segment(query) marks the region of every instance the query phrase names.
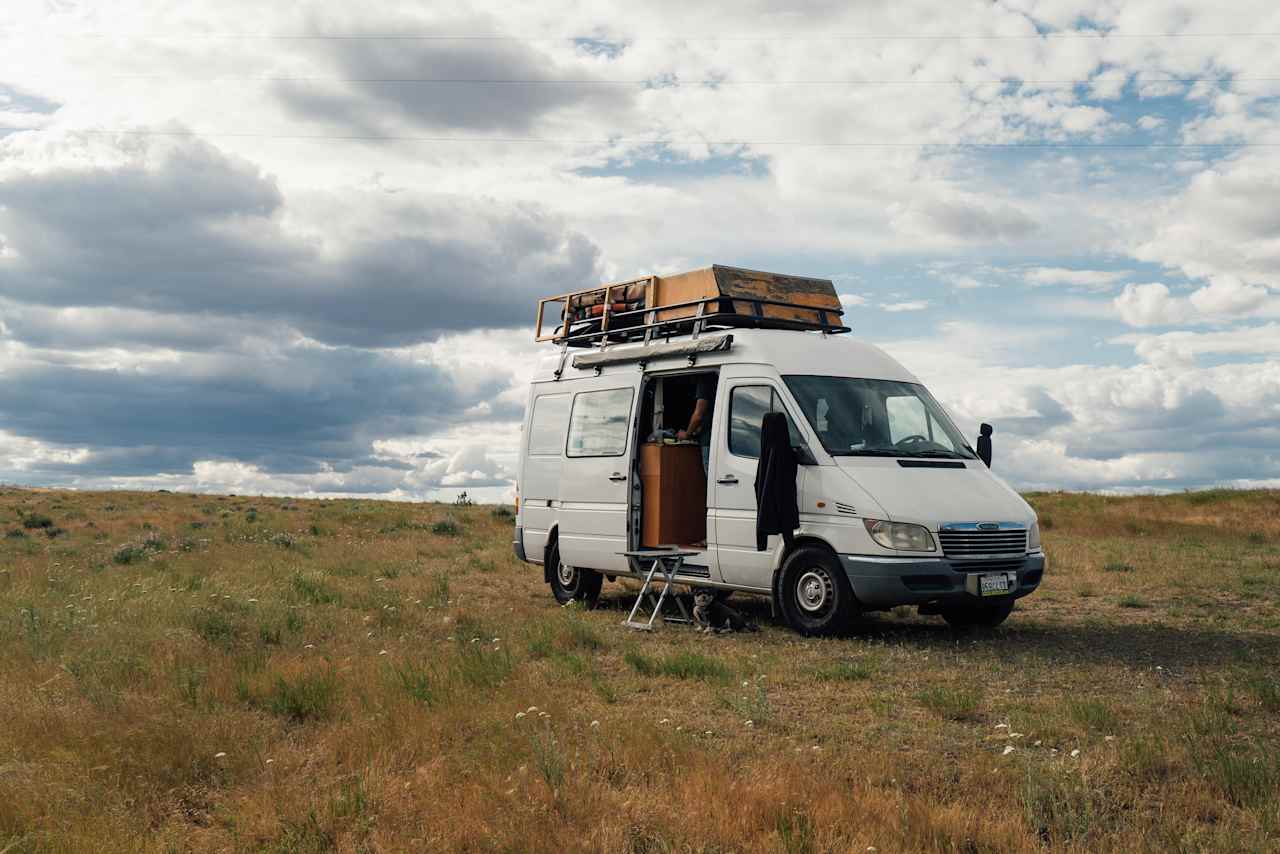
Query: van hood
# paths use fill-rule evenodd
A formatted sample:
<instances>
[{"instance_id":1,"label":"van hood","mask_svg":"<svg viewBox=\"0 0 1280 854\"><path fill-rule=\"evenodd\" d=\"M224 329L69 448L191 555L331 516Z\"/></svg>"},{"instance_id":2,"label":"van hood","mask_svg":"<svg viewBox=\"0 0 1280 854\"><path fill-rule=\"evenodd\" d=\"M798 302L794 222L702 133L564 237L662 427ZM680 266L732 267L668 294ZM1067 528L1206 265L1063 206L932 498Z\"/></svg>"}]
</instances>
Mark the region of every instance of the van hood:
<instances>
[{"instance_id":1,"label":"van hood","mask_svg":"<svg viewBox=\"0 0 1280 854\"><path fill-rule=\"evenodd\" d=\"M941 524L957 522L1004 521L1032 523L1035 513L1020 495L977 461L968 462L965 468L903 468L894 458L836 457L837 465L879 504L892 521L915 522L936 531Z\"/></svg>"}]
</instances>

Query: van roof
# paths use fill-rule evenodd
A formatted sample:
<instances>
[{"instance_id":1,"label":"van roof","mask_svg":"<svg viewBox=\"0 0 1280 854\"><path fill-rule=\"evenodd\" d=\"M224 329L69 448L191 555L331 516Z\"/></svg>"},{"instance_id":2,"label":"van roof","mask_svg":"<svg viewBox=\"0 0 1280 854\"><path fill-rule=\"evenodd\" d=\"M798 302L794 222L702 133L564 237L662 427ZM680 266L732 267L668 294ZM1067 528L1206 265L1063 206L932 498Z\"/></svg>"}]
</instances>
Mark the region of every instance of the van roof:
<instances>
[{"instance_id":1,"label":"van roof","mask_svg":"<svg viewBox=\"0 0 1280 854\"><path fill-rule=\"evenodd\" d=\"M733 341L727 349L699 354L697 360L699 366L713 367L728 364L759 364L773 367L779 374L807 374L881 379L917 383L918 379L884 351L849 334L832 335L813 332L766 329L736 329L726 332L705 332L699 341L728 336ZM573 359L581 350L548 347L540 359L533 382L551 382L563 365L562 380L594 376L593 368L573 368ZM604 352L621 357L627 354L645 357L649 370L665 370L688 367L688 358L684 355L659 355L660 345L634 342L609 345ZM636 371L636 359L625 365L604 366L603 371ZM694 341L691 335L669 338L671 343Z\"/></svg>"}]
</instances>

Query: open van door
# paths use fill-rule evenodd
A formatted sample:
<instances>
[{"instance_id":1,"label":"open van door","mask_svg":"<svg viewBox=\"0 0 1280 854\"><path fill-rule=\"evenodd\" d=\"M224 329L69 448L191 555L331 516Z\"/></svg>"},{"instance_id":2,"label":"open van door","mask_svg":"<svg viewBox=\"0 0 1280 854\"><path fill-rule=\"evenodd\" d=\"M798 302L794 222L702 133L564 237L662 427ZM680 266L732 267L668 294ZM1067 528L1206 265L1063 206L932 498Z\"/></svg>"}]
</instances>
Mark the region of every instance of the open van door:
<instances>
[{"instance_id":1,"label":"open van door","mask_svg":"<svg viewBox=\"0 0 1280 854\"><path fill-rule=\"evenodd\" d=\"M628 549L627 529L631 471L632 415L636 396L634 387L614 376L586 383L577 382L570 409L565 455L561 468L559 528L559 548L562 562L569 566L602 570L628 571L628 560L619 554Z\"/></svg>"},{"instance_id":2,"label":"open van door","mask_svg":"<svg viewBox=\"0 0 1280 854\"><path fill-rule=\"evenodd\" d=\"M724 383L717 401L716 432L713 438L712 469L712 497L709 503L709 515L714 531L715 546L714 550L720 576L728 584L770 591L775 557L781 545L781 536L769 536L766 551L757 551L756 532L757 508L754 485L760 450L761 421L766 413L777 410L786 414L793 444L804 444L792 417L783 403L775 381L767 378L734 378ZM797 476L802 480L806 476L802 465ZM802 483L798 483L798 495L802 492Z\"/></svg>"}]
</instances>

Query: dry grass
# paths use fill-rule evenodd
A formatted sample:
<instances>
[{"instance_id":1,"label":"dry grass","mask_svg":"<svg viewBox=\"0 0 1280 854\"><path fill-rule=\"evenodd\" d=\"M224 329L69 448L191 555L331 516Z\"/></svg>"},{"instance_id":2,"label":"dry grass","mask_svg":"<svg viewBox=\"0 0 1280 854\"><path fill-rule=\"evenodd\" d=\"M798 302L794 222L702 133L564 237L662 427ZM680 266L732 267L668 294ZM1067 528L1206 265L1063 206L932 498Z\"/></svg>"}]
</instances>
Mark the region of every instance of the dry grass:
<instances>
[{"instance_id":1,"label":"dry grass","mask_svg":"<svg viewBox=\"0 0 1280 854\"><path fill-rule=\"evenodd\" d=\"M536 569L516 563L509 553L510 521L488 508L208 496L6 490L0 494L0 851L386 851L419 850L803 851L1275 850L1280 844L1280 493L1213 493L1155 498L1038 495L1052 565L1043 587L997 632L955 636L939 621L902 613L873 618L845 639L804 640L769 619L766 604L742 600L765 625L760 634L708 637L674 626L648 637L623 630L625 590L609 584L603 609L586 613L556 607Z\"/></svg>"}]
</instances>

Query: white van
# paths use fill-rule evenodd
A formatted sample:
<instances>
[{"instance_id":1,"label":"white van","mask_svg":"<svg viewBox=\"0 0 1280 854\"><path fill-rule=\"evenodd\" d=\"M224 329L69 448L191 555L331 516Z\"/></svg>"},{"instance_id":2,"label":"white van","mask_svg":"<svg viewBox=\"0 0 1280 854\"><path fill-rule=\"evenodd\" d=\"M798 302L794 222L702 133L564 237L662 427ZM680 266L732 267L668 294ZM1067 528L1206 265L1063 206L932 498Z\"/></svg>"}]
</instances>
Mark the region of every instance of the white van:
<instances>
[{"instance_id":1,"label":"white van","mask_svg":"<svg viewBox=\"0 0 1280 854\"><path fill-rule=\"evenodd\" d=\"M641 577L646 566L622 552L640 549L645 496L641 483L640 447L686 425L693 406L693 387L713 388L705 488L705 542L670 543L699 553L687 559L679 579L691 585L769 596L790 625L805 635L836 632L860 612L910 605L959 625L997 625L1009 615L1015 600L1037 589L1046 566L1035 513L1018 494L986 467L920 381L884 352L825 323L813 330L762 319L758 304L746 323L700 320L663 331L651 304L637 332L592 337L581 353L565 345L544 355L532 382L521 442L514 549L518 558L541 566L557 600L594 603L605 578ZM755 480L763 413L785 412L800 464L797 485L800 526L789 549L776 534L757 550Z\"/></svg>"}]
</instances>

